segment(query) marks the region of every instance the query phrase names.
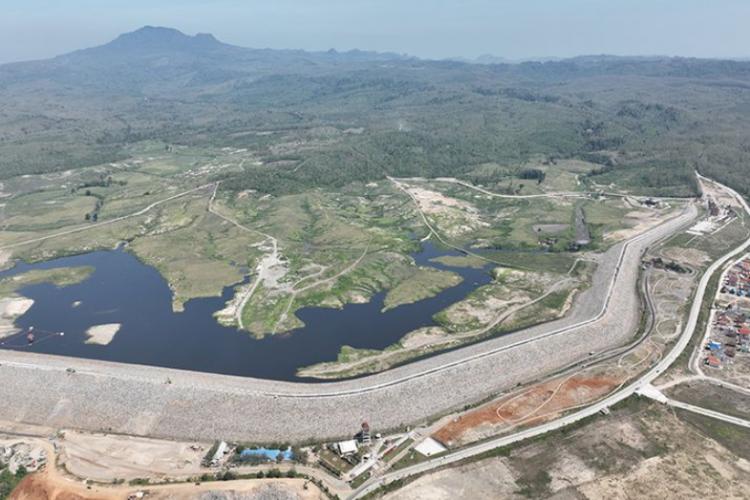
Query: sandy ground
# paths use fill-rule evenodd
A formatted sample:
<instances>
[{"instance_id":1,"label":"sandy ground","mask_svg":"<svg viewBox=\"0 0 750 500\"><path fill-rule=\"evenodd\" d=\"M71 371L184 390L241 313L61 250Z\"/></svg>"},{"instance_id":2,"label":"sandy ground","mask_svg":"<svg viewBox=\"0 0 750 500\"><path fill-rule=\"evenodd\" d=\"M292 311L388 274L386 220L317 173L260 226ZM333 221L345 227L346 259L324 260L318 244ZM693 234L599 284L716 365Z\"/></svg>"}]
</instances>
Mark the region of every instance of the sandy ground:
<instances>
[{"instance_id":1,"label":"sandy ground","mask_svg":"<svg viewBox=\"0 0 750 500\"><path fill-rule=\"evenodd\" d=\"M414 196L421 210L426 214L437 216L443 233L449 237L455 237L480 227L486 227L490 225L480 219L477 208L468 202L447 196L441 193L420 187L405 185L410 194Z\"/></svg>"},{"instance_id":2,"label":"sandy ground","mask_svg":"<svg viewBox=\"0 0 750 500\"><path fill-rule=\"evenodd\" d=\"M0 270L6 269L6 268L10 267L11 263L12 252L8 250L0 250Z\"/></svg>"},{"instance_id":3,"label":"sandy ground","mask_svg":"<svg viewBox=\"0 0 750 500\"><path fill-rule=\"evenodd\" d=\"M199 485L193 483L140 487L124 485L117 487L94 486L88 487L80 482L56 475L48 470L27 476L11 494L8 500L126 500L130 495L140 491L148 492L148 499L169 500L320 500L322 494L315 486L302 479L253 480L203 483Z\"/></svg>"},{"instance_id":4,"label":"sandy ground","mask_svg":"<svg viewBox=\"0 0 750 500\"><path fill-rule=\"evenodd\" d=\"M91 327L85 332L88 337L86 344L106 345L110 344L122 325L118 323L113 323L111 324L105 324L93 326Z\"/></svg>"},{"instance_id":5,"label":"sandy ground","mask_svg":"<svg viewBox=\"0 0 750 500\"><path fill-rule=\"evenodd\" d=\"M134 478L199 475L204 472L200 467L201 460L210 444L202 443L198 444L115 435L88 434L67 430L63 442L61 457L65 462L68 471L80 477L87 477L97 481L107 482L115 478L130 480Z\"/></svg>"},{"instance_id":6,"label":"sandy ground","mask_svg":"<svg viewBox=\"0 0 750 500\"><path fill-rule=\"evenodd\" d=\"M638 208L625 215L623 222L630 227L603 234L603 239L610 242L615 241L622 241L644 232L659 224L664 220L665 212L661 211Z\"/></svg>"},{"instance_id":7,"label":"sandy ground","mask_svg":"<svg viewBox=\"0 0 750 500\"><path fill-rule=\"evenodd\" d=\"M722 205L729 205L741 211L742 210L737 200L723 189L720 188L716 185L710 182L702 182L700 184L705 196L714 198L717 204Z\"/></svg>"},{"instance_id":8,"label":"sandy ground","mask_svg":"<svg viewBox=\"0 0 750 500\"><path fill-rule=\"evenodd\" d=\"M273 479L207 482L203 483L154 484L146 486L137 486L126 483L115 485L109 483L114 474L133 472L127 468L132 466L134 455L144 455L139 466L149 468L148 458L160 457L167 459L161 462L157 459L150 465L172 467L167 456L171 451L184 458L186 451L179 448L185 444L168 443L145 439L132 439L121 436L87 435L66 432L66 438L59 442L63 447L89 453L88 458L79 457L65 463L65 468L58 467L54 460L38 472L27 476L11 494L8 500L125 500L138 491L147 492L147 498L165 500L320 500L322 494L317 487L303 479ZM98 482L92 477L84 476L87 480L83 482L77 474L71 475L70 466L106 468L111 463L114 469L109 470L107 482ZM16 438L0 442L6 444L22 442L42 447L51 456L55 455L53 445L49 440ZM62 461L69 460L67 456L61 456Z\"/></svg>"},{"instance_id":9,"label":"sandy ground","mask_svg":"<svg viewBox=\"0 0 750 500\"><path fill-rule=\"evenodd\" d=\"M24 297L9 297L0 299L0 338L6 337L19 331L14 325L14 321L28 311L34 303L34 300Z\"/></svg>"}]
</instances>

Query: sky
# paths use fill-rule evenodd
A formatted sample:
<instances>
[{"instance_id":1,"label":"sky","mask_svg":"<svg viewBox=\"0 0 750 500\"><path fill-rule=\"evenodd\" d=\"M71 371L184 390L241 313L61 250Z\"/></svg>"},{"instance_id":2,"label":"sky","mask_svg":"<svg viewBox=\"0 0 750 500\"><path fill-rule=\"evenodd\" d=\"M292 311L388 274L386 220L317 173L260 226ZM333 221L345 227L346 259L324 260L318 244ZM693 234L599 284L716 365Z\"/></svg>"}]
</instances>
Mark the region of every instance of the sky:
<instances>
[{"instance_id":1,"label":"sky","mask_svg":"<svg viewBox=\"0 0 750 500\"><path fill-rule=\"evenodd\" d=\"M473 58L487 53L513 60L546 57L566 57L589 54L694 56L699 57L750 57L750 0L217 0L0 0L0 63L50 57L78 49L103 44L120 34L147 25L174 27L188 34L209 32L224 42L247 47L298 48L311 50L354 49L389 51L429 58L464 57Z\"/></svg>"}]
</instances>

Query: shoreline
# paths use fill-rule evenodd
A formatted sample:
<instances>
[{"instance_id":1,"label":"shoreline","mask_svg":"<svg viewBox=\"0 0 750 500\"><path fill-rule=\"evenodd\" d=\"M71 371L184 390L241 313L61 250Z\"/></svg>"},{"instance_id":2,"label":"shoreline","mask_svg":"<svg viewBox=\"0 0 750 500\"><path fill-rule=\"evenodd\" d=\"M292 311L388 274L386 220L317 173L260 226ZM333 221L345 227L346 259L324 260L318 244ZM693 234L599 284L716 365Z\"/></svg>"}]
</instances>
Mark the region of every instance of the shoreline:
<instances>
[{"instance_id":1,"label":"shoreline","mask_svg":"<svg viewBox=\"0 0 750 500\"><path fill-rule=\"evenodd\" d=\"M34 300L21 296L0 297L0 339L4 339L20 332L20 329L15 326L15 321L29 310L34 305Z\"/></svg>"}]
</instances>

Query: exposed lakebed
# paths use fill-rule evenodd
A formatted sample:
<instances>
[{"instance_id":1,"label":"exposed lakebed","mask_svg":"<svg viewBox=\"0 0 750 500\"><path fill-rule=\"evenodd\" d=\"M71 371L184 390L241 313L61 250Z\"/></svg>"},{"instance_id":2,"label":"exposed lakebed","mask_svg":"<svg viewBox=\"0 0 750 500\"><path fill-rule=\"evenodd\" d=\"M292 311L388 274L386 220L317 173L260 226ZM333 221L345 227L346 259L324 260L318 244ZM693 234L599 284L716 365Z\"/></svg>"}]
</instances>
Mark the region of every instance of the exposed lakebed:
<instances>
[{"instance_id":1,"label":"exposed lakebed","mask_svg":"<svg viewBox=\"0 0 750 500\"><path fill-rule=\"evenodd\" d=\"M428 242L414 257L417 264L455 272L463 278L462 282L429 298L382 312L386 291L379 292L366 304L346 304L342 309L304 308L296 314L306 325L288 334L255 339L245 332L219 325L212 316L231 298L233 287L226 287L222 297L193 299L187 302L183 312L175 313L172 309L172 293L167 283L155 269L142 263L124 250L94 252L36 264L19 263L15 268L0 273L0 278L38 269L84 266L96 268L89 278L80 283L61 288L48 283L36 284L20 289L19 293L34 300L34 306L15 322L23 330L33 327L39 332L65 332L64 336L40 335L40 340L30 347L20 340L1 347L43 353L280 380L301 380L295 375L298 368L336 359L341 346L369 349L382 349L397 342L412 330L436 324L432 318L435 313L464 298L475 289L490 282L491 278L486 269L447 266L430 260L445 255L462 255L455 251L440 251ZM120 329L108 345L87 345L87 330L101 324L121 324Z\"/></svg>"}]
</instances>

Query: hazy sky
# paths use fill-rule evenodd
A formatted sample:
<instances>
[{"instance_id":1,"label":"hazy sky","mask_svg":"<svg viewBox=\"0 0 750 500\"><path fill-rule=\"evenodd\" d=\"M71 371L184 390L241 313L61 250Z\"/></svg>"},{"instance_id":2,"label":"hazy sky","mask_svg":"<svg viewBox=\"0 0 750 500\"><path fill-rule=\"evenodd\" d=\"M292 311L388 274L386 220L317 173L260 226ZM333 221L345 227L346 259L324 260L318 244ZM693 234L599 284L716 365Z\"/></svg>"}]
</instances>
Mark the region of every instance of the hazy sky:
<instances>
[{"instance_id":1,"label":"hazy sky","mask_svg":"<svg viewBox=\"0 0 750 500\"><path fill-rule=\"evenodd\" d=\"M0 0L0 62L50 57L58 54L107 42L119 34L148 24L175 27L187 33L211 32L221 40L241 46L324 50L333 47L342 50L356 48L396 52L435 58L454 56L474 57L487 53L514 59L521 58L605 53L627 55L651 54L708 57L750 57L750 0L220 0Z\"/></svg>"}]
</instances>

